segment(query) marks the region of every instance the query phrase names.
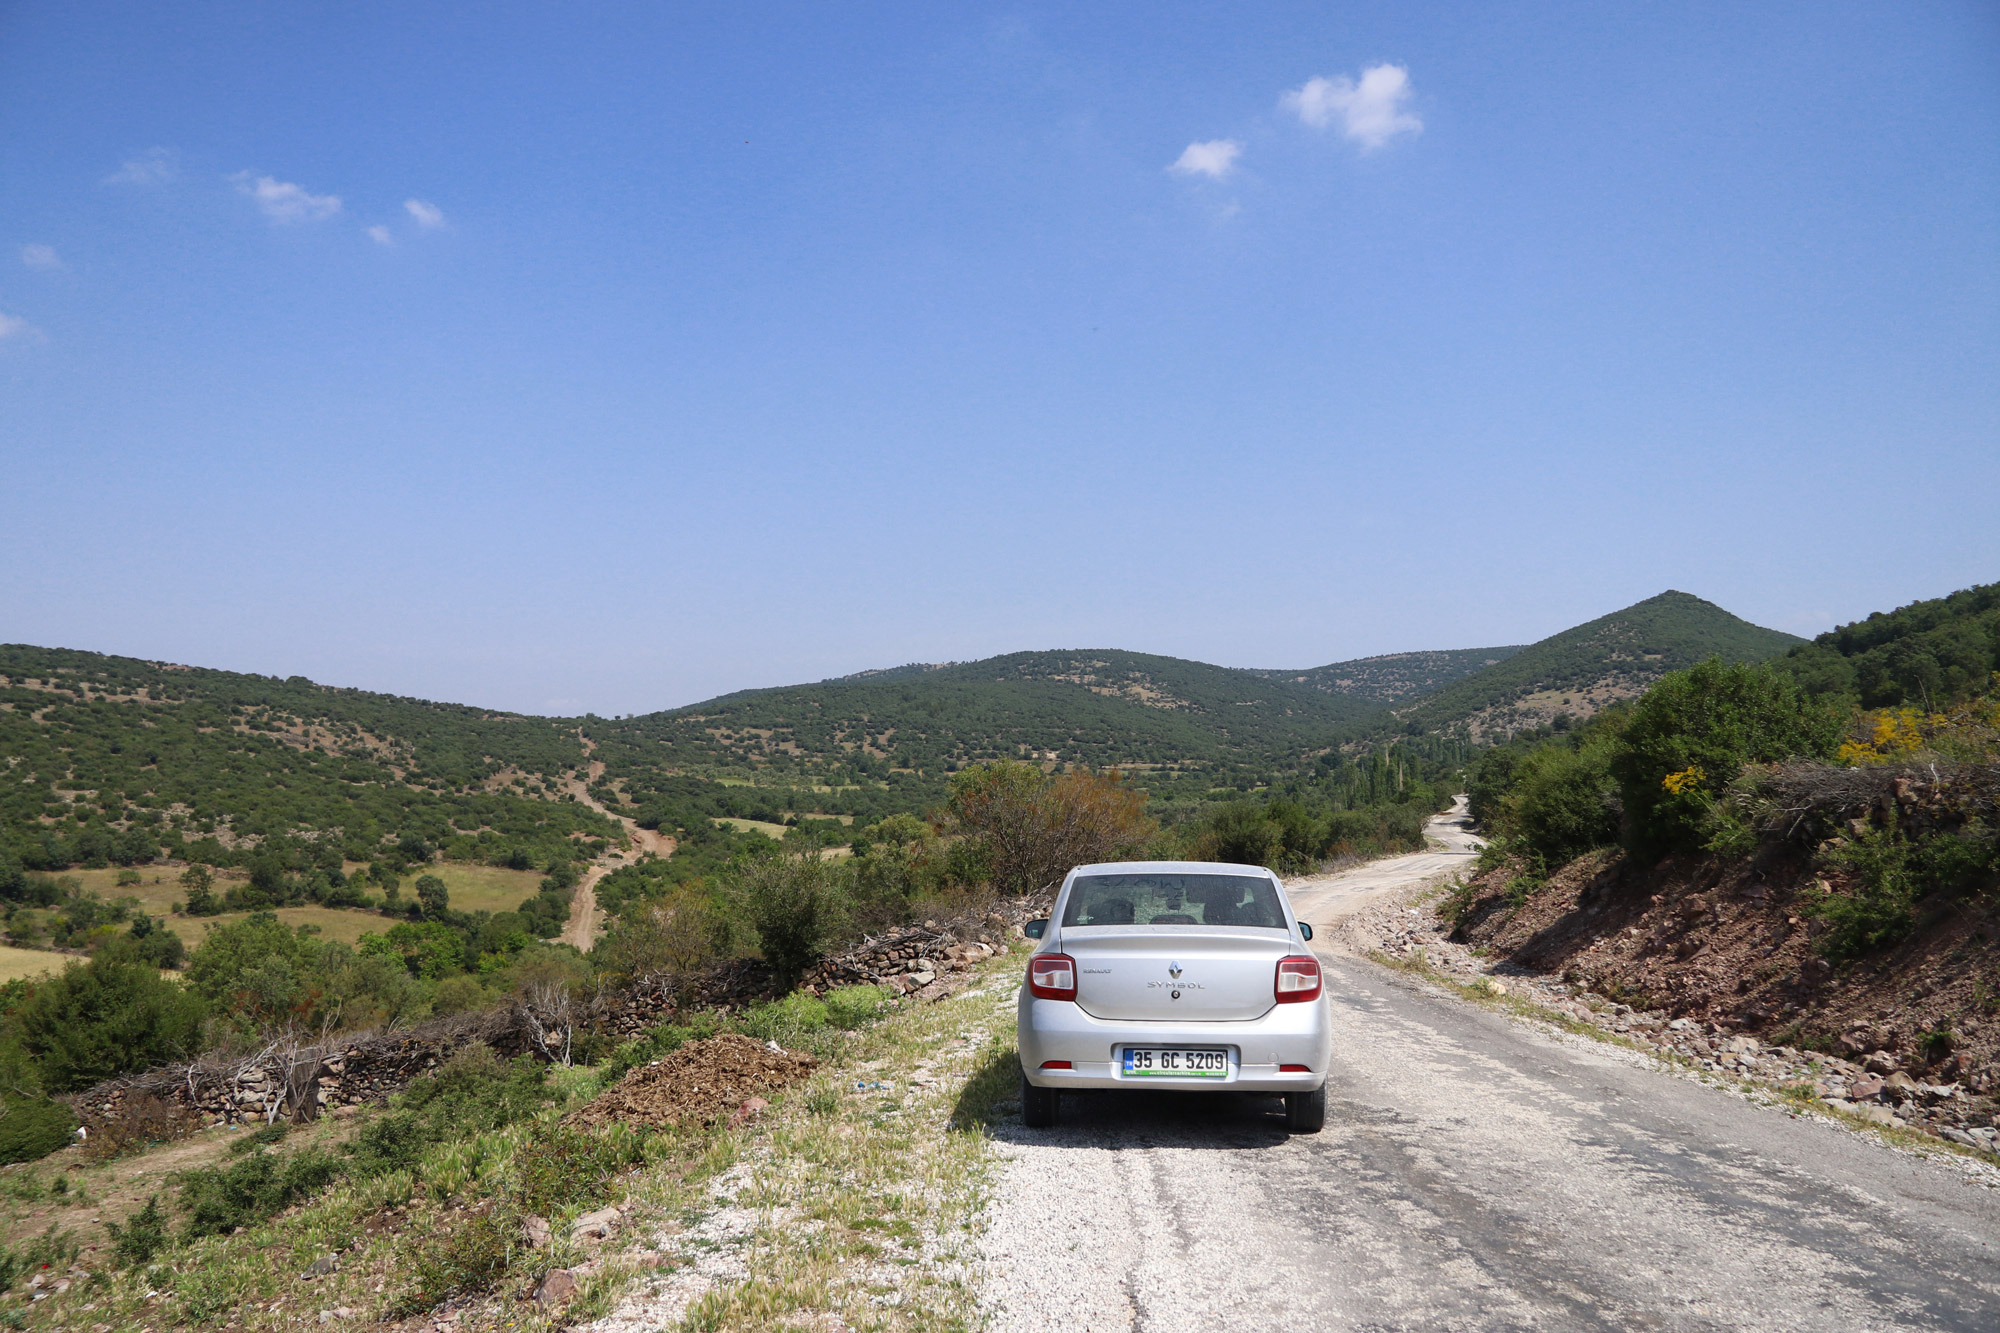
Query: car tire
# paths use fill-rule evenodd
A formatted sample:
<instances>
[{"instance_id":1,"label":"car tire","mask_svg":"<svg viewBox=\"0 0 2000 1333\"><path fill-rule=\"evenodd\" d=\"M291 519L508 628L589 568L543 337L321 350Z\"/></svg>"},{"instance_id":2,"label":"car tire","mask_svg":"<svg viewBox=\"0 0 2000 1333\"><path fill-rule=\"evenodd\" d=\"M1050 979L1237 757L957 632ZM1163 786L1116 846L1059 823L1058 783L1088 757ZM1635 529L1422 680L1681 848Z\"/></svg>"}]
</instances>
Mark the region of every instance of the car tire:
<instances>
[{"instance_id":1,"label":"car tire","mask_svg":"<svg viewBox=\"0 0 2000 1333\"><path fill-rule=\"evenodd\" d=\"M1024 1126L1032 1128L1047 1128L1057 1125L1060 1093L1056 1089L1038 1087L1032 1084L1023 1071L1021 1079L1021 1115Z\"/></svg>"},{"instance_id":2,"label":"car tire","mask_svg":"<svg viewBox=\"0 0 2000 1333\"><path fill-rule=\"evenodd\" d=\"M1294 1092L1284 1094L1287 1128L1292 1133L1317 1133L1323 1128L1326 1114L1326 1088L1322 1086L1309 1092Z\"/></svg>"}]
</instances>

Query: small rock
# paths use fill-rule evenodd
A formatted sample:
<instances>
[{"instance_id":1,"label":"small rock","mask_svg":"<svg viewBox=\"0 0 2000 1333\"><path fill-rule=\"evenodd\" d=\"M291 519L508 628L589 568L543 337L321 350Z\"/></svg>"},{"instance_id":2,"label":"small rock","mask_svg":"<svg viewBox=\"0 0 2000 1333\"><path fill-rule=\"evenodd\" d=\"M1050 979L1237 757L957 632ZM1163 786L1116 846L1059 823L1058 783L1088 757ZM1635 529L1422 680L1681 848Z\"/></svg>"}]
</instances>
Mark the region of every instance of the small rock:
<instances>
[{"instance_id":1,"label":"small rock","mask_svg":"<svg viewBox=\"0 0 2000 1333\"><path fill-rule=\"evenodd\" d=\"M1891 1074L1883 1082L1883 1091L1899 1102L1914 1099L1917 1094L1918 1084L1907 1074L1899 1071Z\"/></svg>"},{"instance_id":2,"label":"small rock","mask_svg":"<svg viewBox=\"0 0 2000 1333\"><path fill-rule=\"evenodd\" d=\"M1983 1146L1980 1141L1965 1131L1952 1127L1942 1127L1938 1132L1941 1137L1951 1142L1967 1147L1976 1149Z\"/></svg>"},{"instance_id":3,"label":"small rock","mask_svg":"<svg viewBox=\"0 0 2000 1333\"><path fill-rule=\"evenodd\" d=\"M927 970L906 973L906 979L912 989L921 989L936 980L936 972Z\"/></svg>"},{"instance_id":4,"label":"small rock","mask_svg":"<svg viewBox=\"0 0 2000 1333\"><path fill-rule=\"evenodd\" d=\"M616 1229L622 1217L621 1210L614 1206L581 1215L571 1224L570 1235L573 1240L602 1240L608 1238Z\"/></svg>"},{"instance_id":5,"label":"small rock","mask_svg":"<svg viewBox=\"0 0 2000 1333\"><path fill-rule=\"evenodd\" d=\"M522 1223L524 1238L530 1247L541 1248L550 1244L553 1238L551 1223L539 1216L530 1214L523 1217Z\"/></svg>"},{"instance_id":6,"label":"small rock","mask_svg":"<svg viewBox=\"0 0 2000 1333\"><path fill-rule=\"evenodd\" d=\"M1863 1078L1852 1081L1848 1086L1848 1097L1858 1102L1871 1100L1883 1093L1884 1081L1879 1078Z\"/></svg>"},{"instance_id":7,"label":"small rock","mask_svg":"<svg viewBox=\"0 0 2000 1333\"><path fill-rule=\"evenodd\" d=\"M580 1288L578 1281L570 1270L556 1269L546 1274L534 1293L534 1300L546 1308L562 1304L575 1296Z\"/></svg>"}]
</instances>

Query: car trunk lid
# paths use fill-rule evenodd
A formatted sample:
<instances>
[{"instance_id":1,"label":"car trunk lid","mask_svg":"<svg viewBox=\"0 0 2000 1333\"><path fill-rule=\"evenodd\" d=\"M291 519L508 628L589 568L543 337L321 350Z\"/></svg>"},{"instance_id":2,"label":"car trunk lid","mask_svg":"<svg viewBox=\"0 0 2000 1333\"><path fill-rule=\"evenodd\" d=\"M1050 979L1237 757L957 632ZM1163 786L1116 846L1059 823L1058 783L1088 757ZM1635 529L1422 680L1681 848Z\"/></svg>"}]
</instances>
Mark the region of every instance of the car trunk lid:
<instances>
[{"instance_id":1,"label":"car trunk lid","mask_svg":"<svg viewBox=\"0 0 2000 1333\"><path fill-rule=\"evenodd\" d=\"M1268 929L1202 930L1196 933L1181 927L1112 926L1064 928L1061 949L1077 961L1078 1005L1092 1017L1115 1020L1188 1021L1239 1021L1257 1018L1273 1007L1276 961L1292 952L1288 933Z\"/></svg>"}]
</instances>

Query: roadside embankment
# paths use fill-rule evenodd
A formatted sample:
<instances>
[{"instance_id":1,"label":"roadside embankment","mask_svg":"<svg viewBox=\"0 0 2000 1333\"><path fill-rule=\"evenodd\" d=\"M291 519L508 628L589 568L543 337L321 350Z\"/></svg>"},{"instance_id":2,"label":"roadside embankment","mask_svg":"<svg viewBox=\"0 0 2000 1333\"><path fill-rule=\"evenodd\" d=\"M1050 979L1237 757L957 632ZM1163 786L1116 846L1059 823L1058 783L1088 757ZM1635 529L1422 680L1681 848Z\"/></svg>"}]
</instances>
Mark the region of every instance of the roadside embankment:
<instances>
[{"instance_id":1,"label":"roadside embankment","mask_svg":"<svg viewBox=\"0 0 2000 1333\"><path fill-rule=\"evenodd\" d=\"M1803 1044L1795 1035L1759 1033L1726 1005L1683 1009L1657 1001L1609 966L1549 967L1546 953L1566 895L1575 914L1575 894L1561 876L1521 904L1474 898L1481 881L1456 889L1418 891L1355 912L1341 926L1346 947L1448 986L1467 998L1654 1055L1682 1073L1775 1101L1793 1111L1815 1109L1890 1132L1912 1130L1990 1156L2000 1145L1991 1077L1954 1078L1960 1062L1909 1060L1880 1044L1881 1027L1862 1028L1821 1048ZM1630 921L1599 912L1594 959L1632 955L1648 937L1645 920L1682 921L1671 898L1654 904L1649 895ZM1669 995L1693 992L1661 987Z\"/></svg>"}]
</instances>

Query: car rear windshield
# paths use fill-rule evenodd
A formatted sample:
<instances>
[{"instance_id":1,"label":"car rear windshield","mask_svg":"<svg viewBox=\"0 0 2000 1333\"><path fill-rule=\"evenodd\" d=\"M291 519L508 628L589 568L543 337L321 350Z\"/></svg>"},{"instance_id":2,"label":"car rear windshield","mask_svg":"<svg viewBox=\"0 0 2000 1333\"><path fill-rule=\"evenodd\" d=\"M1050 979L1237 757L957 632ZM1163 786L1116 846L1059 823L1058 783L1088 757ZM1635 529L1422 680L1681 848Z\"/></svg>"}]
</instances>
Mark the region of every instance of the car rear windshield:
<instances>
[{"instance_id":1,"label":"car rear windshield","mask_svg":"<svg viewBox=\"0 0 2000 1333\"><path fill-rule=\"evenodd\" d=\"M1135 874L1081 876L1072 883L1061 922L1064 927L1124 925L1181 926L1230 926L1286 929L1286 923L1275 885L1268 878L1222 874L1141 873Z\"/></svg>"}]
</instances>

